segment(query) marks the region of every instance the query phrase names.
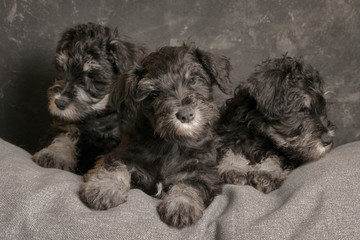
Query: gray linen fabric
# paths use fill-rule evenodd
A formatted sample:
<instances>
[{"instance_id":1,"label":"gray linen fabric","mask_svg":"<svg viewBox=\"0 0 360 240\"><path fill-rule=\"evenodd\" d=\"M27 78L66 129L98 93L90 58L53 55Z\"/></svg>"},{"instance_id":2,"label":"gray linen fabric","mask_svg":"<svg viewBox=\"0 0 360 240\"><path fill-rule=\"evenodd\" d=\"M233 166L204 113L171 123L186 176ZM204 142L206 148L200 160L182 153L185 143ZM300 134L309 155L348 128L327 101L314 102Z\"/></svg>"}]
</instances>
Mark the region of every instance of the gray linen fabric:
<instances>
[{"instance_id":1,"label":"gray linen fabric","mask_svg":"<svg viewBox=\"0 0 360 240\"><path fill-rule=\"evenodd\" d=\"M170 228L160 220L155 209L159 201L136 189L130 191L127 202L115 208L104 211L95 211L88 208L79 200L78 193L82 180L80 176L62 170L41 168L32 162L30 154L19 148L0 139L0 239L148 239L207 239L325 239L360 239L360 141L338 147L320 161L303 166L292 173L281 188L267 195L247 186L226 185L222 195L218 196L206 211L204 216L196 225L180 230Z\"/></svg>"}]
</instances>

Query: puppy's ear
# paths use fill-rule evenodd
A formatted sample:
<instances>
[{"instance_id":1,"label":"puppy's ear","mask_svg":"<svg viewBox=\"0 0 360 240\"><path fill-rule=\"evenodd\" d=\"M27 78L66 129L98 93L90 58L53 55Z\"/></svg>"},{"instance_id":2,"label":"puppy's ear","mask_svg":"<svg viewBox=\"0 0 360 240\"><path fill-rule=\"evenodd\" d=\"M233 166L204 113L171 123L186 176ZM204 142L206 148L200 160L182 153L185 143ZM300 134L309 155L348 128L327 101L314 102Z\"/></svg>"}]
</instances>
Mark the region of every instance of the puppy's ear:
<instances>
[{"instance_id":1,"label":"puppy's ear","mask_svg":"<svg viewBox=\"0 0 360 240\"><path fill-rule=\"evenodd\" d=\"M277 119L282 116L284 112L287 105L287 91L288 77L286 72L280 71L273 71L269 70L267 71L256 71L251 75L247 81L244 86L248 89L249 93L256 101L258 110L262 112L264 115L270 119Z\"/></svg>"},{"instance_id":2,"label":"puppy's ear","mask_svg":"<svg viewBox=\"0 0 360 240\"><path fill-rule=\"evenodd\" d=\"M110 104L116 107L117 110L120 115L120 117L123 121L130 122L135 122L137 115L137 104L135 100L136 92L138 83L142 76L144 70L140 67L136 67L123 74L122 74L114 84L110 92Z\"/></svg>"},{"instance_id":3,"label":"puppy's ear","mask_svg":"<svg viewBox=\"0 0 360 240\"><path fill-rule=\"evenodd\" d=\"M107 44L107 49L109 53L109 61L112 63L115 74L120 74L129 69L134 63L138 63L145 54L147 50L142 46L133 44L135 43L128 42L123 40L118 37L116 37L109 40ZM115 32L115 36L118 34Z\"/></svg>"},{"instance_id":4,"label":"puppy's ear","mask_svg":"<svg viewBox=\"0 0 360 240\"><path fill-rule=\"evenodd\" d=\"M125 51L126 53L126 48L120 39L113 38L115 39L109 39L108 44L107 42L108 58L109 62L112 64L113 70L115 74L120 74L124 72L128 67L127 64L128 60Z\"/></svg>"},{"instance_id":5,"label":"puppy's ear","mask_svg":"<svg viewBox=\"0 0 360 240\"><path fill-rule=\"evenodd\" d=\"M206 71L210 77L213 84L217 84L221 91L227 94L231 94L233 89L232 88L232 83L229 76L231 68L229 59L224 56L218 56L195 48L193 51L194 55Z\"/></svg>"}]
</instances>

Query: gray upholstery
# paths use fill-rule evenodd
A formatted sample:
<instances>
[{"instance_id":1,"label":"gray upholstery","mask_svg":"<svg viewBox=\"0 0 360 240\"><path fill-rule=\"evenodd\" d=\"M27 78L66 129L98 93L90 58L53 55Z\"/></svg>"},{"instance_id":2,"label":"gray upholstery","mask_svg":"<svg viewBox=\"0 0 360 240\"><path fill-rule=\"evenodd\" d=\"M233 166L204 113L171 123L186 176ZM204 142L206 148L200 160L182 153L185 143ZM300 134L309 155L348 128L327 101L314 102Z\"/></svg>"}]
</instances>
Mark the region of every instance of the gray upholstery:
<instances>
[{"instance_id":1,"label":"gray upholstery","mask_svg":"<svg viewBox=\"0 0 360 240\"><path fill-rule=\"evenodd\" d=\"M359 186L360 174L360 142L355 142L337 147L323 159L299 168L292 173L281 188L267 195L247 186L225 185L223 194L215 198L203 217L196 225L180 230L170 228L159 220L156 210L159 200L151 197L136 189L130 191L128 201L122 205L106 211L95 211L88 208L79 200L78 191L82 180L80 176L62 170L41 168L33 163L28 152L0 139L0 192L0 239L167 239L324 239L360 239L360 190Z\"/></svg>"}]
</instances>

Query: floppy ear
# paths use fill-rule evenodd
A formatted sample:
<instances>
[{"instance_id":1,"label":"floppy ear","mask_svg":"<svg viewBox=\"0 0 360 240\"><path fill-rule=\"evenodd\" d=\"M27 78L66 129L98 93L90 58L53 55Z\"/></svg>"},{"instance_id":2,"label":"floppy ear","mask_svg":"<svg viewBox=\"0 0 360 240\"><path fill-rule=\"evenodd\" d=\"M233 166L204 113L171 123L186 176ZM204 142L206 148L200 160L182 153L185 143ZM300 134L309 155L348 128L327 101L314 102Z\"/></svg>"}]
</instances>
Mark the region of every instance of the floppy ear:
<instances>
[{"instance_id":1,"label":"floppy ear","mask_svg":"<svg viewBox=\"0 0 360 240\"><path fill-rule=\"evenodd\" d=\"M266 71L257 71L253 73L245 84L245 86L248 90L250 95L256 100L257 104L257 109L261 112L267 117L272 120L277 119L282 116L285 110L287 103L287 84L288 84L286 72L280 71L273 71L270 70Z\"/></svg>"},{"instance_id":2,"label":"floppy ear","mask_svg":"<svg viewBox=\"0 0 360 240\"><path fill-rule=\"evenodd\" d=\"M129 69L134 63L139 62L146 52L146 49L142 46L123 40L118 37L114 37L108 41L107 45L107 49L109 53L109 60L112 64L115 73L120 74ZM113 35L117 36L117 31L115 31Z\"/></svg>"},{"instance_id":3,"label":"floppy ear","mask_svg":"<svg viewBox=\"0 0 360 240\"><path fill-rule=\"evenodd\" d=\"M222 92L227 94L231 94L233 89L232 88L232 83L229 76L231 68L229 59L224 56L219 56L200 50L197 48L193 50L194 55L203 67L207 73L210 77L213 84L217 84Z\"/></svg>"},{"instance_id":4,"label":"floppy ear","mask_svg":"<svg viewBox=\"0 0 360 240\"><path fill-rule=\"evenodd\" d=\"M135 100L135 97L138 83L142 76L144 70L140 67L135 67L127 72L121 75L115 83L114 83L110 93L110 103L115 106L122 120L128 122L135 122L137 115L137 104Z\"/></svg>"},{"instance_id":5,"label":"floppy ear","mask_svg":"<svg viewBox=\"0 0 360 240\"><path fill-rule=\"evenodd\" d=\"M122 74L128 67L127 65L128 61L127 56L122 52L126 51L126 48L120 39L112 38L114 39L109 39L107 44L108 58L109 61L112 65L114 73L118 74Z\"/></svg>"}]
</instances>

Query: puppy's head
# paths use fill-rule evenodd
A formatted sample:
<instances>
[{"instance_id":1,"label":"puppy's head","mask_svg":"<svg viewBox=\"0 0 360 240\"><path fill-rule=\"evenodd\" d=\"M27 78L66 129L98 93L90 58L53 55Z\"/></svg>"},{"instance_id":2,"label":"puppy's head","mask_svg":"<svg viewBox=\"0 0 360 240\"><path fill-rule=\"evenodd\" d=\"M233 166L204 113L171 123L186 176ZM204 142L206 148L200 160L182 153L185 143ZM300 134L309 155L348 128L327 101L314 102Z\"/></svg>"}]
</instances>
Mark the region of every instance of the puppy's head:
<instances>
[{"instance_id":1,"label":"puppy's head","mask_svg":"<svg viewBox=\"0 0 360 240\"><path fill-rule=\"evenodd\" d=\"M142 60L141 65L133 68L131 71L123 75L121 80L117 82L112 94L112 99L117 105L122 116L127 118L131 121L142 119L142 125L148 125L152 130L151 134L156 135L168 141L181 140L197 140L209 132L211 126L218 117L218 109L213 101L212 90L213 85L218 85L223 92L229 92L231 83L229 79L230 63L225 57L216 56L200 50L192 45L184 45L177 47L164 47L150 54Z\"/></svg>"},{"instance_id":2,"label":"puppy's head","mask_svg":"<svg viewBox=\"0 0 360 240\"><path fill-rule=\"evenodd\" d=\"M323 89L323 82L317 71L313 69L310 65L305 65L299 60L288 57L267 60L257 67L255 71L250 77L245 85L251 95L255 100L257 105L257 109L263 116L263 122L257 126L260 130L272 139L277 146L290 154L294 154L306 161L317 160L332 148L333 144L334 130L334 125L327 119L326 106Z\"/></svg>"},{"instance_id":3,"label":"puppy's head","mask_svg":"<svg viewBox=\"0 0 360 240\"><path fill-rule=\"evenodd\" d=\"M116 79L118 75L128 68L144 54L144 49L128 42L121 40L116 31L112 31L107 27L90 23L78 25L66 31L59 42L57 48L55 60L55 65L57 72L54 85L48 89L49 101L49 107L50 113L63 119L76 121L84 118L93 112L100 111L106 108L108 100L108 96L111 85Z\"/></svg>"}]
</instances>

